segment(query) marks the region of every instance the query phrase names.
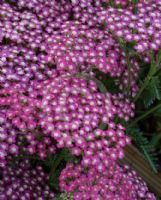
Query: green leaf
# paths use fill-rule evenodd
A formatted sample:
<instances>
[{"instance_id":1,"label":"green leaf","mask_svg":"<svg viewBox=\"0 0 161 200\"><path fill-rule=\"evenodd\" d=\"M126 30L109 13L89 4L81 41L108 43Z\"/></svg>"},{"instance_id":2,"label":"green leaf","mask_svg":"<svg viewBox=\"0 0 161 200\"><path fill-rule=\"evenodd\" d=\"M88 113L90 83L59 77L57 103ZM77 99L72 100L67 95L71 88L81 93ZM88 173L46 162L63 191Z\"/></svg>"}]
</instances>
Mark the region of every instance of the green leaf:
<instances>
[{"instance_id":1,"label":"green leaf","mask_svg":"<svg viewBox=\"0 0 161 200\"><path fill-rule=\"evenodd\" d=\"M73 200L73 194L71 193L63 193L59 195L52 200Z\"/></svg>"},{"instance_id":2,"label":"green leaf","mask_svg":"<svg viewBox=\"0 0 161 200\"><path fill-rule=\"evenodd\" d=\"M133 13L136 14L137 14L138 10L135 6L133 9Z\"/></svg>"},{"instance_id":3,"label":"green leaf","mask_svg":"<svg viewBox=\"0 0 161 200\"><path fill-rule=\"evenodd\" d=\"M102 2L102 6L106 8L108 8L108 4L106 2Z\"/></svg>"},{"instance_id":4,"label":"green leaf","mask_svg":"<svg viewBox=\"0 0 161 200\"><path fill-rule=\"evenodd\" d=\"M143 152L145 157L149 163L153 171L156 173L158 172L158 168L157 170L156 165L154 162L156 159L155 160L149 152L149 149L145 148L147 146L142 145L144 146L141 146L141 148Z\"/></svg>"},{"instance_id":5,"label":"green leaf","mask_svg":"<svg viewBox=\"0 0 161 200\"><path fill-rule=\"evenodd\" d=\"M156 147L157 147L161 141L161 132L157 134L153 134L155 135L152 137L151 144Z\"/></svg>"},{"instance_id":6,"label":"green leaf","mask_svg":"<svg viewBox=\"0 0 161 200\"><path fill-rule=\"evenodd\" d=\"M159 51L157 55L156 62L157 66L159 66L161 61L161 49L159 49Z\"/></svg>"},{"instance_id":7,"label":"green leaf","mask_svg":"<svg viewBox=\"0 0 161 200\"><path fill-rule=\"evenodd\" d=\"M113 94L113 93L117 93L121 91L120 90L118 86L119 81L117 77L116 78L112 77L109 76L109 75L99 71L96 71L96 79L100 81L101 83L102 85L103 83L103 87L101 86L102 89L101 89L104 93L108 91L109 92ZM98 83L97 82L98 86L98 88L100 84ZM101 80L100 78L101 76Z\"/></svg>"},{"instance_id":8,"label":"green leaf","mask_svg":"<svg viewBox=\"0 0 161 200\"><path fill-rule=\"evenodd\" d=\"M58 181L60 173L60 172L63 167L64 163L63 164L64 158L64 153L65 149L64 149L60 151L61 152L57 154L56 157L51 157L50 166L51 164L50 168L51 167L49 175L49 180L50 186L56 189L57 191L59 188L59 179Z\"/></svg>"},{"instance_id":9,"label":"green leaf","mask_svg":"<svg viewBox=\"0 0 161 200\"><path fill-rule=\"evenodd\" d=\"M55 198L51 200L63 200L63 199L60 195L56 197L53 197Z\"/></svg>"},{"instance_id":10,"label":"green leaf","mask_svg":"<svg viewBox=\"0 0 161 200\"><path fill-rule=\"evenodd\" d=\"M136 43L135 41L131 41L133 42L128 42L126 45L127 48L129 49L133 49Z\"/></svg>"},{"instance_id":11,"label":"green leaf","mask_svg":"<svg viewBox=\"0 0 161 200\"><path fill-rule=\"evenodd\" d=\"M159 167L157 162L156 161L158 160L154 152L154 148L153 144L150 143L146 137L144 137L143 132L139 131L141 130L135 127L130 127L132 128L127 128L126 132L133 140L135 144L140 150L143 154L145 158L148 162L154 172L157 173L158 171L158 167Z\"/></svg>"},{"instance_id":12,"label":"green leaf","mask_svg":"<svg viewBox=\"0 0 161 200\"><path fill-rule=\"evenodd\" d=\"M147 87L142 94L141 99L141 101L143 101L146 108L147 108L152 105L155 100L160 100L161 98L161 84L159 78L156 76L152 78Z\"/></svg>"},{"instance_id":13,"label":"green leaf","mask_svg":"<svg viewBox=\"0 0 161 200\"><path fill-rule=\"evenodd\" d=\"M101 122L98 128L102 130L103 130L107 129L108 125L103 122Z\"/></svg>"},{"instance_id":14,"label":"green leaf","mask_svg":"<svg viewBox=\"0 0 161 200\"><path fill-rule=\"evenodd\" d=\"M149 87L150 87L151 84L149 83L153 83L152 82L155 78L158 71L159 66L161 61L161 51L160 49L157 55L155 60L155 56L153 51L149 51L149 55L151 59L151 63L149 71L147 75L144 80L144 81L141 86L140 89L134 99L134 102L136 102L140 97L145 90L146 89ZM159 80L158 77L157 79Z\"/></svg>"},{"instance_id":15,"label":"green leaf","mask_svg":"<svg viewBox=\"0 0 161 200\"><path fill-rule=\"evenodd\" d=\"M107 90L105 86L102 82L97 79L93 77L92 79L95 81L99 89L102 93L107 93Z\"/></svg>"},{"instance_id":16,"label":"green leaf","mask_svg":"<svg viewBox=\"0 0 161 200\"><path fill-rule=\"evenodd\" d=\"M64 149L64 150L63 154L64 153L63 157L66 162L68 163L71 162L69 163L76 161L76 157L72 155L70 151L68 149Z\"/></svg>"}]
</instances>

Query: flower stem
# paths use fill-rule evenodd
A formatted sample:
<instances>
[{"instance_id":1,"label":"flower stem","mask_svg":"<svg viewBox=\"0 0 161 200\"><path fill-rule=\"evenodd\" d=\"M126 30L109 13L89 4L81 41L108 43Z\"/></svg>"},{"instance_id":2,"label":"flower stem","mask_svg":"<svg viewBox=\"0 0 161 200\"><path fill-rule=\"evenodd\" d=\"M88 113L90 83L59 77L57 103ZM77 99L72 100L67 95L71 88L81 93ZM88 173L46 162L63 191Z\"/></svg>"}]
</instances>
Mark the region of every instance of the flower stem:
<instances>
[{"instance_id":1,"label":"flower stem","mask_svg":"<svg viewBox=\"0 0 161 200\"><path fill-rule=\"evenodd\" d=\"M130 57L127 51L126 53L127 58L128 72L128 82L127 93L128 97L130 95L131 85L131 66Z\"/></svg>"},{"instance_id":2,"label":"flower stem","mask_svg":"<svg viewBox=\"0 0 161 200\"><path fill-rule=\"evenodd\" d=\"M156 61L154 60L154 56L155 55L151 54L151 64L150 69L146 78L145 79L143 84L136 96L135 95L134 102L135 102L137 101L145 89L149 84L151 80L156 73L160 64L161 58L161 50L159 50Z\"/></svg>"},{"instance_id":3,"label":"flower stem","mask_svg":"<svg viewBox=\"0 0 161 200\"><path fill-rule=\"evenodd\" d=\"M161 101L160 103L156 105L156 106L152 108L148 111L136 118L128 125L131 126L135 124L139 121L144 119L155 111L161 107Z\"/></svg>"},{"instance_id":4,"label":"flower stem","mask_svg":"<svg viewBox=\"0 0 161 200\"><path fill-rule=\"evenodd\" d=\"M49 176L52 177L55 175L55 172L57 168L60 164L64 158L64 151L66 150L63 149L60 154L59 154L57 159L53 161L53 165L51 169L50 174Z\"/></svg>"}]
</instances>

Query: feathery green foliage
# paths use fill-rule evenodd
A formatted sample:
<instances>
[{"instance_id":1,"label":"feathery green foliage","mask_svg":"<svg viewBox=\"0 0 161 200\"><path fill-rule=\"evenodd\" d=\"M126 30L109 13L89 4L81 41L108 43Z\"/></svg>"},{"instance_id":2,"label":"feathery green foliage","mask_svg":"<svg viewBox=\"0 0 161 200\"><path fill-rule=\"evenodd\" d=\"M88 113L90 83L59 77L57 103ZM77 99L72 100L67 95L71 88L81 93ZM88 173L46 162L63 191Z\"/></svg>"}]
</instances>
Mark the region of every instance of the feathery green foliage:
<instances>
[{"instance_id":1,"label":"feathery green foliage","mask_svg":"<svg viewBox=\"0 0 161 200\"><path fill-rule=\"evenodd\" d=\"M157 158L154 152L154 147L148 140L144 135L143 132L141 132L139 128L135 127L129 127L131 128L127 128L126 132L133 140L133 141L138 148L144 155L145 159L148 161L153 171L157 173L158 169Z\"/></svg>"},{"instance_id":2,"label":"feathery green foliage","mask_svg":"<svg viewBox=\"0 0 161 200\"><path fill-rule=\"evenodd\" d=\"M158 76L154 76L149 83L147 87L142 94L142 98L144 102L145 107L147 108L153 104L155 100L161 100L161 82Z\"/></svg>"}]
</instances>

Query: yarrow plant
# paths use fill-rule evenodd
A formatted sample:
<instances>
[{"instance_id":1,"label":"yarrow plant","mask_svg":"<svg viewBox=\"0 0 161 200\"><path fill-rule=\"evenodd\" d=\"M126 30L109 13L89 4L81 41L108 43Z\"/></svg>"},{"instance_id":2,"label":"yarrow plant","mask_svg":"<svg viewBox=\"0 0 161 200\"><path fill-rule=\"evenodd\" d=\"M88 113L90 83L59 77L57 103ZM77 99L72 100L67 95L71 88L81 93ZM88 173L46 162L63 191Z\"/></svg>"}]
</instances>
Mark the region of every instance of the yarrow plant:
<instances>
[{"instance_id":1,"label":"yarrow plant","mask_svg":"<svg viewBox=\"0 0 161 200\"><path fill-rule=\"evenodd\" d=\"M151 79L150 75L154 75L154 64L153 53L159 56L161 29L161 5L160 1L154 0L149 1L117 0L113 1L107 0L51 0L1 0L0 5L0 140L0 166L1 170L0 189L0 198L4 200L21 198L22 200L33 199L47 200L56 199L52 189L57 193L66 192L59 197L77 200L82 199L90 200L94 199L99 200L109 199L118 200L133 200L137 199L154 200L155 196L148 190L147 186L137 175L134 170L130 169L127 165L122 166L116 162L124 157L124 147L131 144L131 139L126 133L126 127L130 119L134 117L135 105L132 98L137 98L145 88L144 83L141 91L137 82L140 71L140 63L145 62L152 67L146 82L146 86ZM33 159L37 166L41 164L49 173L49 177L40 166L34 168L35 164L30 164ZM155 71L160 67L157 59ZM54 187L49 188L48 183Z\"/></svg>"}]
</instances>

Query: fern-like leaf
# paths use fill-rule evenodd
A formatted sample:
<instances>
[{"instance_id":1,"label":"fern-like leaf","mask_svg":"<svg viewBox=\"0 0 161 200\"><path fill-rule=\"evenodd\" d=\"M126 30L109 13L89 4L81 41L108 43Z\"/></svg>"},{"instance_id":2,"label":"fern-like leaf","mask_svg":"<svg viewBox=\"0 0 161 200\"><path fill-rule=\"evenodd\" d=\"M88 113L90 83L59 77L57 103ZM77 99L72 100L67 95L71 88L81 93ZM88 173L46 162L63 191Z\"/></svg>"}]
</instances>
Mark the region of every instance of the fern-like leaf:
<instances>
[{"instance_id":1,"label":"fern-like leaf","mask_svg":"<svg viewBox=\"0 0 161 200\"><path fill-rule=\"evenodd\" d=\"M148 86L144 91L142 94L142 98L141 98L143 101L146 108L147 108L152 105L155 100L160 100L161 98L161 83L159 79L160 78L156 76L154 77L153 77L148 85Z\"/></svg>"},{"instance_id":2,"label":"fern-like leaf","mask_svg":"<svg viewBox=\"0 0 161 200\"><path fill-rule=\"evenodd\" d=\"M138 148L143 154L145 158L148 162L154 172L157 173L159 165L158 167L158 165L156 161L158 160L154 152L154 146L151 144L149 142L146 137L144 137L143 133L137 128L132 127L134 128L129 128L126 130L128 135L130 135L133 140L135 144Z\"/></svg>"}]
</instances>

